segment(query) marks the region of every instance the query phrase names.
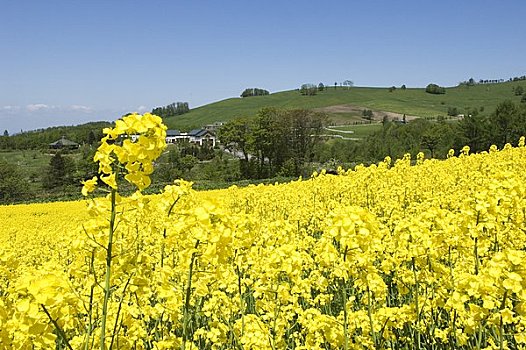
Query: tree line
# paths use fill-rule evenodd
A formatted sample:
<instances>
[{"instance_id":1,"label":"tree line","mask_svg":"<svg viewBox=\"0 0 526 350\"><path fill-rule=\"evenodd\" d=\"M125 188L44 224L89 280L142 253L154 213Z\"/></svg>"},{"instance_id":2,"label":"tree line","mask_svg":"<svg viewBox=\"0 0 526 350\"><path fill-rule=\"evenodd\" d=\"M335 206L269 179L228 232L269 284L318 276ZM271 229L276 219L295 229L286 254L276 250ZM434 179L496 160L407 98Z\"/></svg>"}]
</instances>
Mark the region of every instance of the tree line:
<instances>
[{"instance_id":1,"label":"tree line","mask_svg":"<svg viewBox=\"0 0 526 350\"><path fill-rule=\"evenodd\" d=\"M463 85L472 86L478 84L492 84L505 82L506 80L501 78L499 79L480 79L477 81L473 78L468 79L468 80L460 82L459 85ZM521 75L523 76L516 76L507 80L509 82L513 82L526 80L526 75Z\"/></svg>"},{"instance_id":2,"label":"tree line","mask_svg":"<svg viewBox=\"0 0 526 350\"><path fill-rule=\"evenodd\" d=\"M49 144L60 139L63 136L70 140L80 144L85 144L92 145L97 143L102 136L102 129L113 125L109 122L92 122L75 126L61 126L22 132L17 134L9 135L6 131L0 138L0 150L47 149Z\"/></svg>"},{"instance_id":3,"label":"tree line","mask_svg":"<svg viewBox=\"0 0 526 350\"><path fill-rule=\"evenodd\" d=\"M360 142L351 143L336 141L323 146L337 148L331 153L326 151L320 153L319 161L323 161L329 157L339 159L343 162L354 162L373 163L381 160L386 156L396 159L402 157L406 152L414 155L421 151L426 152L428 157L437 158L446 158L449 149L459 150L466 145L470 147L471 152L478 152L487 151L491 145L496 145L500 150L507 143L516 144L521 136L526 136L526 103L517 104L509 100L500 103L494 111L484 115L478 108L468 109L464 117L457 122L451 122L443 117L439 117L434 120L420 118L407 123L397 123L384 120L381 130L375 132Z\"/></svg>"},{"instance_id":4,"label":"tree line","mask_svg":"<svg viewBox=\"0 0 526 350\"><path fill-rule=\"evenodd\" d=\"M256 88L247 88L241 93L240 97L245 98L245 97L258 96L262 96L269 95L269 91L264 89Z\"/></svg>"},{"instance_id":5,"label":"tree line","mask_svg":"<svg viewBox=\"0 0 526 350\"><path fill-rule=\"evenodd\" d=\"M526 135L526 103L518 104L508 100L500 103L494 111L484 114L482 108L467 109L464 117L458 121L451 121L444 117L429 119L420 118L406 123L388 120L384 118L381 129L358 141L350 141L324 136L322 130L327 121L327 117L309 111L297 110L292 111L267 108L260 111L255 119L239 118L225 124L220 131L219 138L225 148L239 155L239 178L260 178L281 175L297 176L310 174L315 163L322 167L335 168L339 165L350 167L358 163L370 164L383 160L387 155L396 160L407 153L414 155L422 151L430 158L445 158L451 148L459 150L466 145L474 152L486 151L493 144L502 149L506 143L516 144L521 136ZM366 109L363 114L369 114Z\"/></svg>"},{"instance_id":6,"label":"tree line","mask_svg":"<svg viewBox=\"0 0 526 350\"><path fill-rule=\"evenodd\" d=\"M241 158L239 162L241 178L264 178L278 175L289 176L296 176L301 174L306 163L311 162L314 156L313 151L316 144L320 142L323 129L328 120L325 114L302 109L287 110L275 108L264 108L259 111L254 119L238 118L226 123L219 131L219 138L225 149Z\"/></svg>"},{"instance_id":7,"label":"tree line","mask_svg":"<svg viewBox=\"0 0 526 350\"><path fill-rule=\"evenodd\" d=\"M317 92L326 91L328 87L329 86L321 82L317 85L311 83L307 83L303 84L300 86L299 91L302 95L309 96L313 96L317 94ZM353 86L354 86L354 82L350 80L346 80L344 81L339 83L340 88L341 87L345 86L348 90L349 89ZM335 90L338 86L338 82L334 82L334 88Z\"/></svg>"},{"instance_id":8,"label":"tree line","mask_svg":"<svg viewBox=\"0 0 526 350\"><path fill-rule=\"evenodd\" d=\"M162 118L166 118L184 114L189 112L190 111L189 104L188 102L175 102L168 105L160 107L153 108L151 112L153 114L161 117Z\"/></svg>"}]
</instances>

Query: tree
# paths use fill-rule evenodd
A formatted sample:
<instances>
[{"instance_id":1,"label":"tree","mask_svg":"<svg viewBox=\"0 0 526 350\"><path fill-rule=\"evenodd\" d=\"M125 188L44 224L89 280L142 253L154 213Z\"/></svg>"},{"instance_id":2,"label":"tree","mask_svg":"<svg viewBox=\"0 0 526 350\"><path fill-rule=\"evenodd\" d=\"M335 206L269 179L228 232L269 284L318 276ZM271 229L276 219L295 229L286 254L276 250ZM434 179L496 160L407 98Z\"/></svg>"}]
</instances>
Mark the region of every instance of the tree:
<instances>
[{"instance_id":1,"label":"tree","mask_svg":"<svg viewBox=\"0 0 526 350\"><path fill-rule=\"evenodd\" d=\"M189 171L198 163L198 159L190 155L186 155L186 156L180 158L178 164L177 164L181 170L185 173Z\"/></svg>"},{"instance_id":2,"label":"tree","mask_svg":"<svg viewBox=\"0 0 526 350\"><path fill-rule=\"evenodd\" d=\"M247 162L249 159L249 146L252 141L251 129L250 122L244 118L236 118L224 124L218 131L218 137L222 145L233 154L240 153Z\"/></svg>"},{"instance_id":3,"label":"tree","mask_svg":"<svg viewBox=\"0 0 526 350\"><path fill-rule=\"evenodd\" d=\"M199 165L199 178L215 181L225 181L227 182L239 180L241 176L239 172L239 168L237 164L235 164L227 159L223 159L223 158L220 152L210 162L204 163Z\"/></svg>"},{"instance_id":4,"label":"tree","mask_svg":"<svg viewBox=\"0 0 526 350\"><path fill-rule=\"evenodd\" d=\"M152 114L154 114L163 118L172 117L178 115L184 114L190 111L190 110L188 102L175 102L163 107L157 107L153 109L152 110Z\"/></svg>"},{"instance_id":5,"label":"tree","mask_svg":"<svg viewBox=\"0 0 526 350\"><path fill-rule=\"evenodd\" d=\"M521 135L516 135L515 131L519 117L518 113L519 111L517 106L510 100L505 100L497 105L496 110L489 116L491 141L501 148L507 143L511 141L514 136L523 136Z\"/></svg>"},{"instance_id":6,"label":"tree","mask_svg":"<svg viewBox=\"0 0 526 350\"><path fill-rule=\"evenodd\" d=\"M167 152L164 152L162 156L156 161L156 168L153 174L154 178L154 182L171 183L176 179L187 178L191 175L192 170L199 162L198 158L190 154L183 155L184 149L179 147L179 145L170 144L167 148Z\"/></svg>"},{"instance_id":7,"label":"tree","mask_svg":"<svg viewBox=\"0 0 526 350\"><path fill-rule=\"evenodd\" d=\"M441 87L436 84L431 83L426 86L426 92L432 94L445 94L446 91L445 88Z\"/></svg>"},{"instance_id":8,"label":"tree","mask_svg":"<svg viewBox=\"0 0 526 350\"><path fill-rule=\"evenodd\" d=\"M26 194L27 185L24 180L22 173L16 165L10 164L3 160L0 160L0 203L10 203L24 198Z\"/></svg>"},{"instance_id":9,"label":"tree","mask_svg":"<svg viewBox=\"0 0 526 350\"><path fill-rule=\"evenodd\" d=\"M364 109L362 112L363 119L364 118L368 120L372 120L374 117L374 115L373 111L368 109Z\"/></svg>"},{"instance_id":10,"label":"tree","mask_svg":"<svg viewBox=\"0 0 526 350\"><path fill-rule=\"evenodd\" d=\"M294 161L296 173L295 175L299 175L305 162L312 160L313 155L312 153L314 145L319 141L319 136L322 132L324 127L327 123L327 115L320 113L315 113L311 111L303 109L289 110L285 114L285 118L288 119L288 124L285 131L288 135L287 140L287 146L289 150L289 157Z\"/></svg>"},{"instance_id":11,"label":"tree","mask_svg":"<svg viewBox=\"0 0 526 350\"><path fill-rule=\"evenodd\" d=\"M349 89L355 84L350 80L345 80L343 83L343 85L347 87Z\"/></svg>"},{"instance_id":12,"label":"tree","mask_svg":"<svg viewBox=\"0 0 526 350\"><path fill-rule=\"evenodd\" d=\"M317 86L313 84L303 84L300 89L300 93L303 95L310 96L315 96L318 90Z\"/></svg>"},{"instance_id":13,"label":"tree","mask_svg":"<svg viewBox=\"0 0 526 350\"><path fill-rule=\"evenodd\" d=\"M406 86L404 83L401 87L402 90L406 90Z\"/></svg>"},{"instance_id":14,"label":"tree","mask_svg":"<svg viewBox=\"0 0 526 350\"><path fill-rule=\"evenodd\" d=\"M521 136L526 136L526 105L522 103L516 105L516 112L512 127L513 129L511 137L512 137L511 142L517 142ZM525 95L523 95L523 100L526 100Z\"/></svg>"},{"instance_id":15,"label":"tree","mask_svg":"<svg viewBox=\"0 0 526 350\"><path fill-rule=\"evenodd\" d=\"M258 166L257 175L261 178L266 177L275 172L275 168L279 166L282 160L287 158L287 151L285 133L286 118L283 117L283 110L271 107L267 107L262 109L258 112L253 124L253 138L252 149L258 161ZM265 165L268 160L268 166Z\"/></svg>"},{"instance_id":16,"label":"tree","mask_svg":"<svg viewBox=\"0 0 526 350\"><path fill-rule=\"evenodd\" d=\"M73 161L69 158L64 156L58 151L51 159L46 173L44 174L43 183L44 188L48 189L52 189L68 185L73 183L73 175L74 165Z\"/></svg>"},{"instance_id":17,"label":"tree","mask_svg":"<svg viewBox=\"0 0 526 350\"><path fill-rule=\"evenodd\" d=\"M4 130L3 136L6 137L10 136L9 135L9 134L8 130Z\"/></svg>"},{"instance_id":18,"label":"tree","mask_svg":"<svg viewBox=\"0 0 526 350\"><path fill-rule=\"evenodd\" d=\"M286 167L286 173L290 175L291 164L294 164L295 175L300 175L305 162L312 160L315 145L320 142L320 136L327 121L327 115L303 109L287 110L282 110L274 108L264 108L258 112L254 125L253 136L254 136L253 151L259 161L258 176L262 177L274 175Z\"/></svg>"},{"instance_id":19,"label":"tree","mask_svg":"<svg viewBox=\"0 0 526 350\"><path fill-rule=\"evenodd\" d=\"M320 82L318 85L318 91L324 91L325 87L323 83Z\"/></svg>"},{"instance_id":20,"label":"tree","mask_svg":"<svg viewBox=\"0 0 526 350\"><path fill-rule=\"evenodd\" d=\"M245 97L256 96L260 96L269 95L269 91L263 89L257 88L248 88L244 90L240 96L243 98Z\"/></svg>"},{"instance_id":21,"label":"tree","mask_svg":"<svg viewBox=\"0 0 526 350\"><path fill-rule=\"evenodd\" d=\"M513 90L515 95L518 96L522 95L524 93L524 89L523 87L519 85L519 86L514 87L514 89Z\"/></svg>"},{"instance_id":22,"label":"tree","mask_svg":"<svg viewBox=\"0 0 526 350\"><path fill-rule=\"evenodd\" d=\"M246 89L241 93L240 97L245 98L245 97L254 96L253 90L252 88L248 88Z\"/></svg>"},{"instance_id":23,"label":"tree","mask_svg":"<svg viewBox=\"0 0 526 350\"><path fill-rule=\"evenodd\" d=\"M448 107L447 114L449 116L457 116L459 114L458 111L457 107Z\"/></svg>"},{"instance_id":24,"label":"tree","mask_svg":"<svg viewBox=\"0 0 526 350\"><path fill-rule=\"evenodd\" d=\"M94 145L97 140L95 135L93 131L94 130L90 130L88 134L87 143L89 146Z\"/></svg>"},{"instance_id":25,"label":"tree","mask_svg":"<svg viewBox=\"0 0 526 350\"><path fill-rule=\"evenodd\" d=\"M249 162L250 158L249 151L253 143L252 125L246 118L236 118L224 124L218 131L218 137L222 145L229 151L236 156L241 156L242 158L239 165L240 169L240 173L243 178L251 178L251 172L249 168Z\"/></svg>"},{"instance_id":26,"label":"tree","mask_svg":"<svg viewBox=\"0 0 526 350\"><path fill-rule=\"evenodd\" d=\"M454 147L460 149L467 144L472 152L479 152L488 149L488 129L487 120L483 116L479 115L475 116L471 115L466 115L457 123L457 128L458 132Z\"/></svg>"},{"instance_id":27,"label":"tree","mask_svg":"<svg viewBox=\"0 0 526 350\"><path fill-rule=\"evenodd\" d=\"M431 154L431 158L435 158L435 151L441 141L442 137L442 132L440 124L436 124L429 128L422 134L422 140L421 142L423 146L429 150Z\"/></svg>"},{"instance_id":28,"label":"tree","mask_svg":"<svg viewBox=\"0 0 526 350\"><path fill-rule=\"evenodd\" d=\"M98 175L98 164L93 161L94 156L96 152L96 148L88 145L84 145L80 147L80 157L76 164L77 171L76 172L76 180L80 181L91 178Z\"/></svg>"}]
</instances>

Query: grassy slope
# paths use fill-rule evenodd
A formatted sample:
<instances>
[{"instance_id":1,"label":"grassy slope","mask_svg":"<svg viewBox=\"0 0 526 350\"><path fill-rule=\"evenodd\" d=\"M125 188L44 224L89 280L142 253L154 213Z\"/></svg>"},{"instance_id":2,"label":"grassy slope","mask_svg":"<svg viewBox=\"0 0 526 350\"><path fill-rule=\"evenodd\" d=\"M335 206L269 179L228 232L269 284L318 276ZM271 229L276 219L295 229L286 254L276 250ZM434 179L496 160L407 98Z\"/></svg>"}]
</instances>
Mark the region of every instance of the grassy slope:
<instances>
[{"instance_id":1,"label":"grassy slope","mask_svg":"<svg viewBox=\"0 0 526 350\"><path fill-rule=\"evenodd\" d=\"M0 150L0 159L10 164L18 165L28 186L28 190L32 191L36 193L42 190L42 177L45 173L50 162L52 155L45 151L37 150L8 150L10 151ZM66 155L75 161L79 161L81 157L80 152L74 152Z\"/></svg>"},{"instance_id":2,"label":"grassy slope","mask_svg":"<svg viewBox=\"0 0 526 350\"><path fill-rule=\"evenodd\" d=\"M217 121L227 121L237 117L253 117L259 109L268 106L284 108L304 108L308 109L346 104L350 104L370 109L401 113L423 117L434 117L438 115L446 115L448 107L457 107L461 113L466 108L479 108L483 106L486 112L493 111L498 103L505 99L511 99L516 102L520 101L520 97L514 95L512 88L518 85L526 85L526 82L505 82L507 83L480 85L469 87L464 86L448 88L445 95L434 95L426 93L424 88L411 88L404 90L398 89L390 93L387 88L354 87L350 89L331 88L314 96L301 96L297 90L280 92L265 96L243 98L232 98L206 105L192 110L184 115L165 119L166 124L171 128L186 130L199 127ZM348 118L356 118L349 114Z\"/></svg>"},{"instance_id":3,"label":"grassy slope","mask_svg":"<svg viewBox=\"0 0 526 350\"><path fill-rule=\"evenodd\" d=\"M371 123L373 124L368 124L348 125L331 129L333 131L325 130L325 133L329 134L333 133L334 134L340 135L344 137L355 138L359 139L364 138L374 132L381 130L383 124L379 123ZM338 132L339 130L347 131L351 131L354 133L342 133Z\"/></svg>"},{"instance_id":4,"label":"grassy slope","mask_svg":"<svg viewBox=\"0 0 526 350\"><path fill-rule=\"evenodd\" d=\"M50 160L51 156L42 152L38 150L15 150L11 151L0 151L0 160L4 160L8 163L15 164L21 166L29 172L35 172L39 171L44 167L48 165Z\"/></svg>"}]
</instances>

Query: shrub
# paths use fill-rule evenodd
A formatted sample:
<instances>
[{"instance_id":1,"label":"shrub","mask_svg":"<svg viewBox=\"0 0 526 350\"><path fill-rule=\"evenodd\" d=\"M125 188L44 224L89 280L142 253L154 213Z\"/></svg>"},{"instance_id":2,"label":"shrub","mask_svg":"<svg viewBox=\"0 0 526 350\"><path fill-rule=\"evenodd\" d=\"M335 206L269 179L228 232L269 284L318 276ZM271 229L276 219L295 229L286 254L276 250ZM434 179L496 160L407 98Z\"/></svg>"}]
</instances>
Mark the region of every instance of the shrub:
<instances>
[{"instance_id":1,"label":"shrub","mask_svg":"<svg viewBox=\"0 0 526 350\"><path fill-rule=\"evenodd\" d=\"M312 96L317 94L318 88L316 85L312 84L303 84L300 89L300 93L303 95Z\"/></svg>"},{"instance_id":2,"label":"shrub","mask_svg":"<svg viewBox=\"0 0 526 350\"><path fill-rule=\"evenodd\" d=\"M446 92L444 87L440 87L439 85L431 83L426 86L426 92L432 94L445 94L445 92Z\"/></svg>"},{"instance_id":3,"label":"shrub","mask_svg":"<svg viewBox=\"0 0 526 350\"><path fill-rule=\"evenodd\" d=\"M269 95L269 91L263 89L257 88L248 88L244 90L240 96L244 98L245 97L256 96L260 96Z\"/></svg>"}]
</instances>

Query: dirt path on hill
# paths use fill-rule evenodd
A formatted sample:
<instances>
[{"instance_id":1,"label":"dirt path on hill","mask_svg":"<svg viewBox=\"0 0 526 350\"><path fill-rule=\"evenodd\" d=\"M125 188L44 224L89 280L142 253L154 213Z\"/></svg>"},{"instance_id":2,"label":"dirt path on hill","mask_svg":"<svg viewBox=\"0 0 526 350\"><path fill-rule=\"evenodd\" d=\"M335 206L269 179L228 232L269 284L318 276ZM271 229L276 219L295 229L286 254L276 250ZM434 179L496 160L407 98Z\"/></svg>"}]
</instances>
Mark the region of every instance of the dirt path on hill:
<instances>
[{"instance_id":1,"label":"dirt path on hill","mask_svg":"<svg viewBox=\"0 0 526 350\"><path fill-rule=\"evenodd\" d=\"M315 111L329 113L356 113L361 115L364 109L369 109L371 108L362 107L354 105L348 104L344 104L342 105L336 105L325 107L318 108L314 109ZM373 119L375 121L382 121L384 116L387 116L389 120L403 120L403 114L392 112L371 109L374 114ZM406 120L409 121L419 118L418 116L406 115Z\"/></svg>"}]
</instances>

